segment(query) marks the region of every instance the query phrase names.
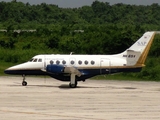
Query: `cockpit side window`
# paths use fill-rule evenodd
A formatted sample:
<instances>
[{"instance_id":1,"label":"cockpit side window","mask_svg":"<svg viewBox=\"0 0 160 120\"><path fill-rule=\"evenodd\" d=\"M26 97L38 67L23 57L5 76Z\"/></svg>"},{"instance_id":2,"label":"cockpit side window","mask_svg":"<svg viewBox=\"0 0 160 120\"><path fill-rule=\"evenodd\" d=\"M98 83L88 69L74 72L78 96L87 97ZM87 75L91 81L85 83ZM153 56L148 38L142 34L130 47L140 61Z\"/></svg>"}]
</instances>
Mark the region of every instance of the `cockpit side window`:
<instances>
[{"instance_id":1,"label":"cockpit side window","mask_svg":"<svg viewBox=\"0 0 160 120\"><path fill-rule=\"evenodd\" d=\"M42 59L38 59L38 62L42 62Z\"/></svg>"}]
</instances>

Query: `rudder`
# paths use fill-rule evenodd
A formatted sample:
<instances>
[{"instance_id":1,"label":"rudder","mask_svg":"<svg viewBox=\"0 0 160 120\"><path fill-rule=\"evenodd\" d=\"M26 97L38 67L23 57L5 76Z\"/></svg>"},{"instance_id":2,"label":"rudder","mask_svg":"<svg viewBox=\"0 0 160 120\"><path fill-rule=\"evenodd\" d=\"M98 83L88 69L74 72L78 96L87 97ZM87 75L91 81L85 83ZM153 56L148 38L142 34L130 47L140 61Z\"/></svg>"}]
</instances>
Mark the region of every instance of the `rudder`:
<instances>
[{"instance_id":1,"label":"rudder","mask_svg":"<svg viewBox=\"0 0 160 120\"><path fill-rule=\"evenodd\" d=\"M148 54L156 32L152 31L153 32L148 32L144 33L142 37L139 39L130 47L125 51L122 53L115 56L119 56L120 58L120 56L124 59L126 59L126 66L132 66L143 67Z\"/></svg>"}]
</instances>

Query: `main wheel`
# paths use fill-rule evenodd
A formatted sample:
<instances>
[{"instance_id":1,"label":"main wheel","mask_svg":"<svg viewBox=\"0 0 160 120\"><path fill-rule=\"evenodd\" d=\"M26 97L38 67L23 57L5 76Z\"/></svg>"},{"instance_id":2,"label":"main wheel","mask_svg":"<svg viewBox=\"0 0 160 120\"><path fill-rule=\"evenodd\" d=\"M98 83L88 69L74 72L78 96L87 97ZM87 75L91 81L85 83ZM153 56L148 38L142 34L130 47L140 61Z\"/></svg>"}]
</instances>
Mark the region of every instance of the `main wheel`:
<instances>
[{"instance_id":1,"label":"main wheel","mask_svg":"<svg viewBox=\"0 0 160 120\"><path fill-rule=\"evenodd\" d=\"M23 81L22 84L22 86L27 86L27 82L25 81Z\"/></svg>"},{"instance_id":2,"label":"main wheel","mask_svg":"<svg viewBox=\"0 0 160 120\"><path fill-rule=\"evenodd\" d=\"M77 82L74 84L69 83L70 88L76 88L77 86Z\"/></svg>"}]
</instances>

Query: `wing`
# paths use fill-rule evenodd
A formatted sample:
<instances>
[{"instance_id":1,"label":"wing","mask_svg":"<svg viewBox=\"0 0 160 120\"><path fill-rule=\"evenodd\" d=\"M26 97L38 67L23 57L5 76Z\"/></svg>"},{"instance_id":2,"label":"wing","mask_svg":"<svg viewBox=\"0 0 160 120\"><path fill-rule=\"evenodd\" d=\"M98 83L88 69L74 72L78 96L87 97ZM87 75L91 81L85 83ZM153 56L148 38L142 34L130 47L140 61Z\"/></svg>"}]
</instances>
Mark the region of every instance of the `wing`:
<instances>
[{"instance_id":1,"label":"wing","mask_svg":"<svg viewBox=\"0 0 160 120\"><path fill-rule=\"evenodd\" d=\"M46 69L40 69L44 72L46 72L52 74L60 74L65 73L74 74L78 76L79 78L82 74L76 67L72 66L67 66L54 64L50 64L48 65L47 65Z\"/></svg>"},{"instance_id":2,"label":"wing","mask_svg":"<svg viewBox=\"0 0 160 120\"><path fill-rule=\"evenodd\" d=\"M76 67L70 66L66 66L64 69L64 73L68 73L77 75L79 78L82 74Z\"/></svg>"}]
</instances>

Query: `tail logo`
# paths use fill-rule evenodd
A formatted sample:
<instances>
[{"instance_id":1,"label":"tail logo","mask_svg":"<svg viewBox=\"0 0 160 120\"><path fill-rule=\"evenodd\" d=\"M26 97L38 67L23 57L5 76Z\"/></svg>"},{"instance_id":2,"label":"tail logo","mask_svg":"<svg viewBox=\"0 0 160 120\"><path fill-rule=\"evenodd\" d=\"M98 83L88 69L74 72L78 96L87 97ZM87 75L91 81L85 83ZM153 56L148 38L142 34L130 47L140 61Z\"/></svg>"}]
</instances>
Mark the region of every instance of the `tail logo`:
<instances>
[{"instance_id":1,"label":"tail logo","mask_svg":"<svg viewBox=\"0 0 160 120\"><path fill-rule=\"evenodd\" d=\"M138 44L138 46L146 46L147 44L147 42L137 42Z\"/></svg>"}]
</instances>

